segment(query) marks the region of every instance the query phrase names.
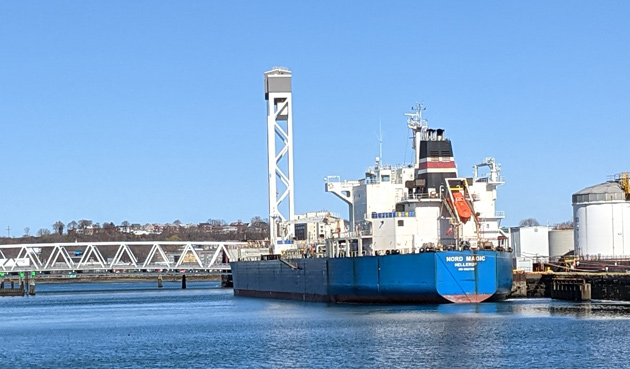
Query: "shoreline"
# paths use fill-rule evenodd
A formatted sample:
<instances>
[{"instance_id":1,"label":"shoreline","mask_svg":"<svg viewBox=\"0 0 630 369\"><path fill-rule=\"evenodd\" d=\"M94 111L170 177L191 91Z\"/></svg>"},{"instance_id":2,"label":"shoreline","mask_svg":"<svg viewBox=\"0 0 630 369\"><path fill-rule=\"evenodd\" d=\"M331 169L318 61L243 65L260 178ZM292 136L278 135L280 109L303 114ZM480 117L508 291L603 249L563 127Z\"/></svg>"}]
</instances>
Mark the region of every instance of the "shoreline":
<instances>
[{"instance_id":1,"label":"shoreline","mask_svg":"<svg viewBox=\"0 0 630 369\"><path fill-rule=\"evenodd\" d=\"M34 279L37 284L60 283L88 283L111 282L139 282L143 281L150 282L157 282L160 275L163 282L180 282L185 274L187 282L208 281L213 281L220 282L222 275L213 273L193 273L189 274L185 273L151 273L135 274L131 273L111 274L88 274L79 273L71 275L38 275L34 277L27 276L23 280L28 281ZM6 276L1 280L7 282L19 282L19 276Z\"/></svg>"}]
</instances>

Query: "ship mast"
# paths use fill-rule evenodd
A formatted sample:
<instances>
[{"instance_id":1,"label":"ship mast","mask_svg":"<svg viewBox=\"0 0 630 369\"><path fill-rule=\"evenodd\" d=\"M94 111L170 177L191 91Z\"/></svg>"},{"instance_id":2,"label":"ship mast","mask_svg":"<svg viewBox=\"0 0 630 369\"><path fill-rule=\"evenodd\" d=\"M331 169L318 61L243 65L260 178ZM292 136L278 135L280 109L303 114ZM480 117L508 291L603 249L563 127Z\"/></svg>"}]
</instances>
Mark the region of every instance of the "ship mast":
<instances>
[{"instance_id":1,"label":"ship mast","mask_svg":"<svg viewBox=\"0 0 630 369\"><path fill-rule=\"evenodd\" d=\"M407 122L408 127L412 130L413 134L414 165L417 168L420 162L420 141L428 139L427 135L428 125L428 121L422 117L422 112L426 109L423 104L417 104L410 109L414 112L412 113L405 113L404 115L408 117Z\"/></svg>"}]
</instances>

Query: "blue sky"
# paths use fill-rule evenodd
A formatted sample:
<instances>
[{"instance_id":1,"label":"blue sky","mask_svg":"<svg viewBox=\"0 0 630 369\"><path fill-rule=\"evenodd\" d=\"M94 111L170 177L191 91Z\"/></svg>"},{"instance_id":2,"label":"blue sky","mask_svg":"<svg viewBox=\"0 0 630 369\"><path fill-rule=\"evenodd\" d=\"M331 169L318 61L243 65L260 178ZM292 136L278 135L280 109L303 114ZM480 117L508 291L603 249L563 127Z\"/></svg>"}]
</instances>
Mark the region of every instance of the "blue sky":
<instances>
[{"instance_id":1,"label":"blue sky","mask_svg":"<svg viewBox=\"0 0 630 369\"><path fill-rule=\"evenodd\" d=\"M500 188L498 208L507 212L503 225L510 226L530 216L550 225L571 219L571 194L587 186L605 181L608 175L630 170L628 157L630 82L630 4L622 1L590 2L555 1L501 2L328 2L271 5L267 2L66 1L0 2L0 234L23 235L25 229L50 228L55 221L90 219L96 222L201 222L211 218L247 221L253 216L267 217L266 116L262 73L279 64L293 70L296 212L326 209L346 215L346 207L332 195L324 192L323 178L329 174L357 180L378 154L377 128L382 121L384 161L392 164L412 161L404 115L415 102L424 102L430 126L445 128L453 144L460 175L471 175L472 165L491 155L502 164L506 185Z\"/></svg>"}]
</instances>

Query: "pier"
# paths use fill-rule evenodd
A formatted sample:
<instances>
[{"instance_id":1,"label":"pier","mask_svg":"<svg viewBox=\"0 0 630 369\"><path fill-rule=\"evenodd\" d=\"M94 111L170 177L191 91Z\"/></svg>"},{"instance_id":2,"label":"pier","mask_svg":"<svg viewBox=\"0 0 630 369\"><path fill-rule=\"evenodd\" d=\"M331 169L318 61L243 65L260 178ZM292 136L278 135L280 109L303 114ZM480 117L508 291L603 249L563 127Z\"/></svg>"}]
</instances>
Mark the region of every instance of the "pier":
<instances>
[{"instance_id":1,"label":"pier","mask_svg":"<svg viewBox=\"0 0 630 369\"><path fill-rule=\"evenodd\" d=\"M586 301L591 299L602 300L630 301L630 273L618 273L596 272L591 273L561 272L534 272L532 273L519 273L515 274L512 297L543 297L567 300Z\"/></svg>"},{"instance_id":2,"label":"pier","mask_svg":"<svg viewBox=\"0 0 630 369\"><path fill-rule=\"evenodd\" d=\"M21 278L16 287L15 281L9 280L3 280L0 284L0 296L23 296L27 293L25 292L23 280L22 282Z\"/></svg>"},{"instance_id":3,"label":"pier","mask_svg":"<svg viewBox=\"0 0 630 369\"><path fill-rule=\"evenodd\" d=\"M586 282L585 278L556 278L552 281L551 296L552 299L580 301L591 301L591 284Z\"/></svg>"}]
</instances>

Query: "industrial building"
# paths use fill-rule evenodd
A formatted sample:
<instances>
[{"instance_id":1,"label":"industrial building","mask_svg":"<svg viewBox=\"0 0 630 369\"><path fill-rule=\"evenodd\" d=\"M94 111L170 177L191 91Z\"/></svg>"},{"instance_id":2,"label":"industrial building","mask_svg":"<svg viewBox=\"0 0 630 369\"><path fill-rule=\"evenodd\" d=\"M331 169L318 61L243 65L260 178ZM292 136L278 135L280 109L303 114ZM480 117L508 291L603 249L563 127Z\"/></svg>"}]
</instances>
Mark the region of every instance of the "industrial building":
<instances>
[{"instance_id":1,"label":"industrial building","mask_svg":"<svg viewBox=\"0 0 630 369\"><path fill-rule=\"evenodd\" d=\"M530 259L534 262L545 262L549 261L549 240L548 236L550 227L546 226L528 226L524 227L511 227L510 230L511 237L510 238L514 258L525 258Z\"/></svg>"}]
</instances>

